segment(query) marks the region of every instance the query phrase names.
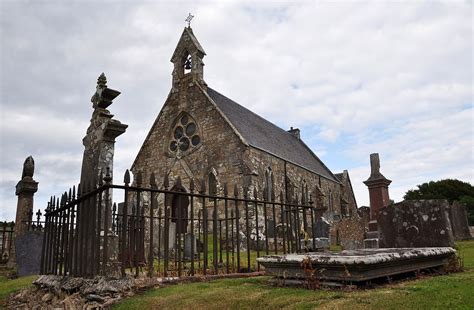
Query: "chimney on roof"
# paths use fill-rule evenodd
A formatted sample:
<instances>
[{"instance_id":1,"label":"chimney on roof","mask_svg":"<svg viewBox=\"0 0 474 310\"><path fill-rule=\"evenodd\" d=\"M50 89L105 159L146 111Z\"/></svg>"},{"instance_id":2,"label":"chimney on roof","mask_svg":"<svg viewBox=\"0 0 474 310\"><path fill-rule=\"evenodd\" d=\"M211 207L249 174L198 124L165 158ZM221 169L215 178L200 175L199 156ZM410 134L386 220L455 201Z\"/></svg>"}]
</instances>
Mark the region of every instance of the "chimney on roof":
<instances>
[{"instance_id":1,"label":"chimney on roof","mask_svg":"<svg viewBox=\"0 0 474 310\"><path fill-rule=\"evenodd\" d=\"M290 127L290 131L289 129L288 132L299 140L300 140L300 129L296 128Z\"/></svg>"}]
</instances>

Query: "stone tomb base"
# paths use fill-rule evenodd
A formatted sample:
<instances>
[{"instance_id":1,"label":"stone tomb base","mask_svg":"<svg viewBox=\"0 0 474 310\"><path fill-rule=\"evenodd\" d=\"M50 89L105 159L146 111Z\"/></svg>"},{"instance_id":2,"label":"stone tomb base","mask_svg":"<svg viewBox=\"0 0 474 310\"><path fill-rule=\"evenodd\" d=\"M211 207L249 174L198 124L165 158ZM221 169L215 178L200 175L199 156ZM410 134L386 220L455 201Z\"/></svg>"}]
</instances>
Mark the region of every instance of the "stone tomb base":
<instances>
[{"instance_id":1,"label":"stone tomb base","mask_svg":"<svg viewBox=\"0 0 474 310\"><path fill-rule=\"evenodd\" d=\"M279 255L273 255L257 258L258 262L265 267L266 274L287 280L289 284L298 281L312 280L308 277L313 271L315 276L322 282L343 282L356 284L383 277L391 276L431 268L441 267L446 264L452 256L456 255L456 251L450 247L434 247L430 248L396 248L347 250L336 253L327 252L323 253L310 253ZM303 265L307 266L305 271ZM307 268L311 262L311 267Z\"/></svg>"}]
</instances>

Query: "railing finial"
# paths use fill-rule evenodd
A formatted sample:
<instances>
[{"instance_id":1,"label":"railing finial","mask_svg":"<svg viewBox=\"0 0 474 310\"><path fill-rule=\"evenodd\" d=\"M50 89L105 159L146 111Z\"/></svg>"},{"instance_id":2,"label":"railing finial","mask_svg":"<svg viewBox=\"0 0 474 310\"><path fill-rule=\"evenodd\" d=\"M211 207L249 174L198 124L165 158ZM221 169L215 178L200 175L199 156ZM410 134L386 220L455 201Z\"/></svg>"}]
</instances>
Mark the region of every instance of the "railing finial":
<instances>
[{"instance_id":1,"label":"railing finial","mask_svg":"<svg viewBox=\"0 0 474 310\"><path fill-rule=\"evenodd\" d=\"M124 178L124 182L127 186L129 184L131 179L130 177L130 173L128 169L125 171Z\"/></svg>"}]
</instances>

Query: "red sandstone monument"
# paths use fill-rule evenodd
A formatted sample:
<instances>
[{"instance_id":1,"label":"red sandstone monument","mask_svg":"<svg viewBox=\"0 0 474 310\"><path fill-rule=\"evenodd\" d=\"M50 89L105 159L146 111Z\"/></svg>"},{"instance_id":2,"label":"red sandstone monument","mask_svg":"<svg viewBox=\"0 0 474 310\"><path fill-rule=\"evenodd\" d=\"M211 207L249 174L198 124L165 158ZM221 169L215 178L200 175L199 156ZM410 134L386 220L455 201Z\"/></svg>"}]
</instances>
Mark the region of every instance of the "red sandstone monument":
<instances>
[{"instance_id":1,"label":"red sandstone monument","mask_svg":"<svg viewBox=\"0 0 474 310\"><path fill-rule=\"evenodd\" d=\"M373 248L374 247L378 247L378 237L377 216L380 209L389 205L390 201L388 187L392 181L386 178L380 172L380 161L378 152L370 154L371 173L369 178L364 183L369 188L370 208L370 212L369 231L366 236L365 247Z\"/></svg>"}]
</instances>

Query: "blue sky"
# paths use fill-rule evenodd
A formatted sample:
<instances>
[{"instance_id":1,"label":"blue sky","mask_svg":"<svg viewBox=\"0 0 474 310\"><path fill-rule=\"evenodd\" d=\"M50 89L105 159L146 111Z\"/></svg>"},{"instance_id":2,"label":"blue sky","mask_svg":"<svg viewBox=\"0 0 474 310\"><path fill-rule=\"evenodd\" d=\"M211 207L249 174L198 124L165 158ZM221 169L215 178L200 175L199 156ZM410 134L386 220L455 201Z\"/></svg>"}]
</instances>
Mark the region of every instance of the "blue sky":
<instances>
[{"instance_id":1,"label":"blue sky","mask_svg":"<svg viewBox=\"0 0 474 310\"><path fill-rule=\"evenodd\" d=\"M359 206L368 204L367 188L362 183L370 174L369 153L380 152L382 173L392 181L390 196L398 202L407 190L426 181L452 177L473 183L473 36L472 1L428 2L349 1L343 2L304 1L279 2L221 1L172 2L156 1L7 1L1 1L0 136L0 219L14 219L16 200L13 188L21 176L22 162L31 154L36 160L35 179L40 182L34 206L43 208L50 195L59 193L78 182L83 148L82 142L92 111L90 100L99 73L106 72L109 86L122 92L110 109L116 118L129 125L127 133L119 138L116 147L114 174L118 181L130 165L170 90L172 66L169 61L190 12L196 16L192 24L193 30L206 52L204 78L210 86L283 128L298 127L304 140L335 174L348 168Z\"/></svg>"}]
</instances>

